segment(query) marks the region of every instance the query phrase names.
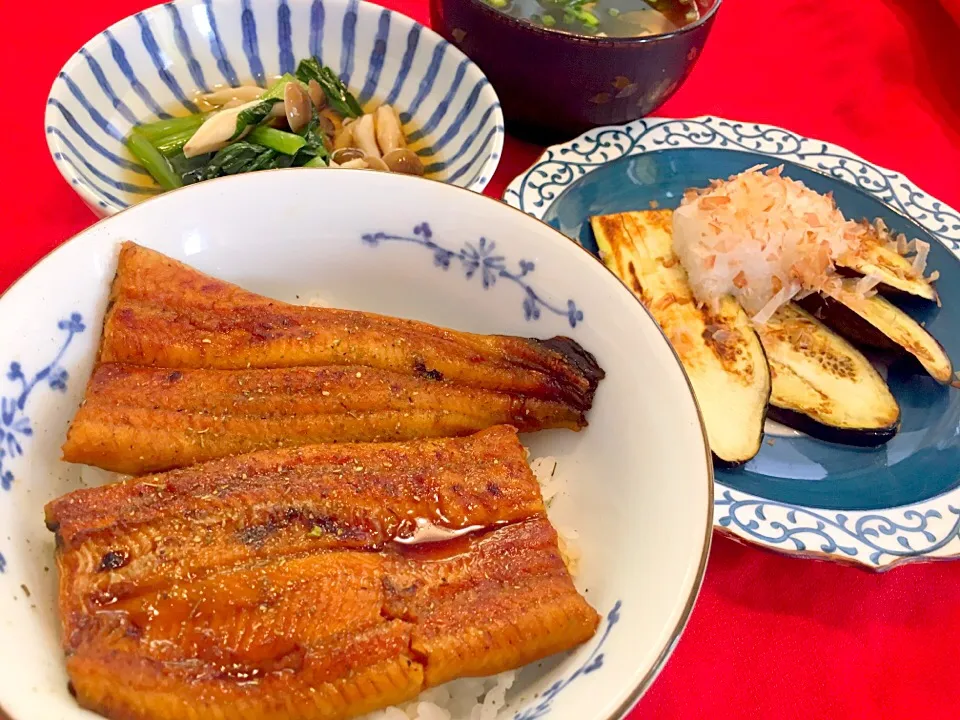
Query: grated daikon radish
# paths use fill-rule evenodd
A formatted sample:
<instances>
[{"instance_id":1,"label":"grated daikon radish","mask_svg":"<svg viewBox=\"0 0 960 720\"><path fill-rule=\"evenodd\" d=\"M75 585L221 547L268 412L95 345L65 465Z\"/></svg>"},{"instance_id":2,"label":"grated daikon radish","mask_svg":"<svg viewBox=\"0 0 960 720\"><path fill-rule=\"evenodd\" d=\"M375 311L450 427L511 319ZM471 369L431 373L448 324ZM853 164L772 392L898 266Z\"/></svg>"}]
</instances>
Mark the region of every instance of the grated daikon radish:
<instances>
[{"instance_id":1,"label":"grated daikon radish","mask_svg":"<svg viewBox=\"0 0 960 720\"><path fill-rule=\"evenodd\" d=\"M830 196L818 194L798 181L783 177L779 167L762 172L758 166L724 181L714 181L708 189L688 191L673 217L674 247L687 273L697 300L716 308L723 295L732 294L757 323L763 323L780 307L802 292L833 291L841 284L833 263L844 253L856 251L867 229L863 225L846 219Z\"/></svg>"}]
</instances>

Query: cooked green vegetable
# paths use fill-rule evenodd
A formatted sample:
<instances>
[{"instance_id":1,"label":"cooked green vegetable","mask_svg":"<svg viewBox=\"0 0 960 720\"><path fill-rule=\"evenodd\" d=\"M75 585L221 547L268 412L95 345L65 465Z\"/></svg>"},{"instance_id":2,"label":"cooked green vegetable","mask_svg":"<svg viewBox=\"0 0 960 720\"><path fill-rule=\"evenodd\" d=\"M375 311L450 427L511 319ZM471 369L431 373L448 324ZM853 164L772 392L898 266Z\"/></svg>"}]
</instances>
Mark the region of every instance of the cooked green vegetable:
<instances>
[{"instance_id":1,"label":"cooked green vegetable","mask_svg":"<svg viewBox=\"0 0 960 720\"><path fill-rule=\"evenodd\" d=\"M265 147L287 155L295 155L308 143L303 137L294 133L287 132L264 126L258 126L246 136L246 140L251 143Z\"/></svg>"},{"instance_id":2,"label":"cooked green vegetable","mask_svg":"<svg viewBox=\"0 0 960 720\"><path fill-rule=\"evenodd\" d=\"M355 98L330 68L323 66L314 58L301 60L296 70L296 77L306 84L312 79L317 81L323 91L330 106L337 112L346 117L356 118L363 114L363 110Z\"/></svg>"},{"instance_id":3,"label":"cooked green vegetable","mask_svg":"<svg viewBox=\"0 0 960 720\"><path fill-rule=\"evenodd\" d=\"M184 184L189 184L197 181L196 173L208 164L214 156L214 153L209 153L190 158L186 158L181 151L166 158L176 174L182 178Z\"/></svg>"},{"instance_id":4,"label":"cooked green vegetable","mask_svg":"<svg viewBox=\"0 0 960 720\"><path fill-rule=\"evenodd\" d=\"M165 191L183 186L183 182L180 176L175 172L167 159L138 129L134 128L128 136L126 144L129 150Z\"/></svg>"},{"instance_id":5,"label":"cooked green vegetable","mask_svg":"<svg viewBox=\"0 0 960 720\"><path fill-rule=\"evenodd\" d=\"M287 72L282 76L261 95L259 99L264 100L274 99L283 100L286 85L290 82L298 82L297 78Z\"/></svg>"},{"instance_id":6,"label":"cooked green vegetable","mask_svg":"<svg viewBox=\"0 0 960 720\"><path fill-rule=\"evenodd\" d=\"M230 139L237 140L250 125L257 126L266 119L270 114L275 104L283 102L280 98L271 97L266 99L261 98L257 104L238 113L236 120L236 125L234 133Z\"/></svg>"},{"instance_id":7,"label":"cooked green vegetable","mask_svg":"<svg viewBox=\"0 0 960 720\"><path fill-rule=\"evenodd\" d=\"M165 119L143 124L137 126L136 130L154 145L165 138L185 132L195 132L208 116L205 112L192 115Z\"/></svg>"},{"instance_id":8,"label":"cooked green vegetable","mask_svg":"<svg viewBox=\"0 0 960 720\"><path fill-rule=\"evenodd\" d=\"M340 135L344 121L364 116L361 105L331 69L310 58L300 62L295 75L286 73L264 91L255 86L242 86L235 94L220 90L197 97L199 101L215 109L210 112L155 121L134 128L126 139L130 151L165 190L218 177L275 168L331 166L330 153L337 142L364 161L353 165L375 170L422 174L422 167L417 159L416 165L381 159L380 155L405 145L400 126L388 137L372 139L379 147L359 149L351 132ZM387 119L396 116L396 109L387 107ZM301 94L292 92L291 83L304 90Z\"/></svg>"},{"instance_id":9,"label":"cooked green vegetable","mask_svg":"<svg viewBox=\"0 0 960 720\"><path fill-rule=\"evenodd\" d=\"M168 158L177 154L203 123L209 115L205 113L167 119L141 125L136 128L138 132L158 150Z\"/></svg>"},{"instance_id":10,"label":"cooked green vegetable","mask_svg":"<svg viewBox=\"0 0 960 720\"><path fill-rule=\"evenodd\" d=\"M189 178L183 178L189 182L194 182L212 179L218 177L268 169L290 167L293 161L292 157L268 148L245 141L239 141L219 150L205 166L189 174Z\"/></svg>"}]
</instances>

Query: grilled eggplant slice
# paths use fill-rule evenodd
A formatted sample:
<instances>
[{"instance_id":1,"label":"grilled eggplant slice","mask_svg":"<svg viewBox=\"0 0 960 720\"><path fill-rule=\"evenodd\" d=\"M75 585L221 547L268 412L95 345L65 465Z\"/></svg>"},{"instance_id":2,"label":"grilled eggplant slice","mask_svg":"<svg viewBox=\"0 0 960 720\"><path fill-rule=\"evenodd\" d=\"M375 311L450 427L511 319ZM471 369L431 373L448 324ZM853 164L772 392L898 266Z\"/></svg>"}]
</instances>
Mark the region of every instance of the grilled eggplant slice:
<instances>
[{"instance_id":1,"label":"grilled eggplant slice","mask_svg":"<svg viewBox=\"0 0 960 720\"><path fill-rule=\"evenodd\" d=\"M933 336L904 311L878 295L867 298L860 297L848 287L840 291L836 297L811 296L802 300L803 304L828 326L861 345L910 353L935 380L947 385L954 379L952 363L945 350Z\"/></svg>"},{"instance_id":2,"label":"grilled eggplant slice","mask_svg":"<svg viewBox=\"0 0 960 720\"><path fill-rule=\"evenodd\" d=\"M702 412L710 445L715 456L726 465L742 464L756 455L761 445L763 425L770 393L770 374L761 344L746 314L733 297L725 298L717 312L697 306L685 272L672 248L672 210L659 210L595 217L590 220L605 264L628 285L651 313L675 349L689 377Z\"/></svg>"},{"instance_id":3,"label":"grilled eggplant slice","mask_svg":"<svg viewBox=\"0 0 960 720\"><path fill-rule=\"evenodd\" d=\"M797 305L791 303L780 308L765 325L757 330L768 359L772 381L769 417L821 440L860 446L878 446L890 440L900 427L900 408L883 379L867 359L855 348Z\"/></svg>"},{"instance_id":4,"label":"grilled eggplant slice","mask_svg":"<svg viewBox=\"0 0 960 720\"><path fill-rule=\"evenodd\" d=\"M848 275L872 276L882 279L878 288L881 292L893 294L907 294L917 296L932 301L937 301L937 293L931 281L913 267L913 262L889 246L890 234L883 228L867 225L868 231L862 240L858 252L845 255L838 260L838 269Z\"/></svg>"},{"instance_id":5,"label":"grilled eggplant slice","mask_svg":"<svg viewBox=\"0 0 960 720\"><path fill-rule=\"evenodd\" d=\"M902 351L901 347L886 335L864 319L848 306L830 297L818 293L814 293L795 302L829 327L834 329L855 345L861 347L887 351Z\"/></svg>"}]
</instances>

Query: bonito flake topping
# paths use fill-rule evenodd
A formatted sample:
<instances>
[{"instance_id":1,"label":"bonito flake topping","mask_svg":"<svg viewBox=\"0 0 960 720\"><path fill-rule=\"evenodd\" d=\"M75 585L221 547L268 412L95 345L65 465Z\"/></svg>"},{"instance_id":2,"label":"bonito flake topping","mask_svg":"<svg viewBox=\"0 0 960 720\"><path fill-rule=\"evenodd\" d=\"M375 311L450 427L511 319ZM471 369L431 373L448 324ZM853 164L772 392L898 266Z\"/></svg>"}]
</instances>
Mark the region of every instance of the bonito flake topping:
<instances>
[{"instance_id":1,"label":"bonito flake topping","mask_svg":"<svg viewBox=\"0 0 960 720\"><path fill-rule=\"evenodd\" d=\"M781 176L782 167L762 171L762 166L757 166L725 181L713 181L707 190L688 190L673 217L674 245L698 301L715 307L721 297L730 294L737 298L755 322L763 324L781 306L796 297L818 291L833 295L841 289L841 279L836 272L835 263L844 254L857 252L866 227L845 218L830 195L822 195L806 187L804 183ZM857 289L864 293L873 293L876 283L872 278Z\"/></svg>"}]
</instances>

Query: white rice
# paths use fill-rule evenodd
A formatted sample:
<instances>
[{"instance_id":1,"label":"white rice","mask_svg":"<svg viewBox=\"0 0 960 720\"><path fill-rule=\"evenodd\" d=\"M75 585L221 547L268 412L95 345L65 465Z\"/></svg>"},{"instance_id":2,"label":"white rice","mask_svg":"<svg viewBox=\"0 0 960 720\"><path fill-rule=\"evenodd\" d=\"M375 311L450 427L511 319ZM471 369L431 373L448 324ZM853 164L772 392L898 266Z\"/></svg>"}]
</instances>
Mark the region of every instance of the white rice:
<instances>
[{"instance_id":1,"label":"white rice","mask_svg":"<svg viewBox=\"0 0 960 720\"><path fill-rule=\"evenodd\" d=\"M505 704L506 693L513 685L517 675L516 671L508 671L495 676L484 678L462 678L425 691L415 700L402 706L389 708L365 715L361 720L494 720Z\"/></svg>"},{"instance_id":2,"label":"white rice","mask_svg":"<svg viewBox=\"0 0 960 720\"><path fill-rule=\"evenodd\" d=\"M304 305L312 307L318 307L323 308L330 307L329 303L321 296L317 294L310 296L303 302Z\"/></svg>"},{"instance_id":3,"label":"white rice","mask_svg":"<svg viewBox=\"0 0 960 720\"><path fill-rule=\"evenodd\" d=\"M79 465L79 483L81 487L96 487L116 483L130 478L131 476L105 470L96 467L85 465Z\"/></svg>"}]
</instances>

